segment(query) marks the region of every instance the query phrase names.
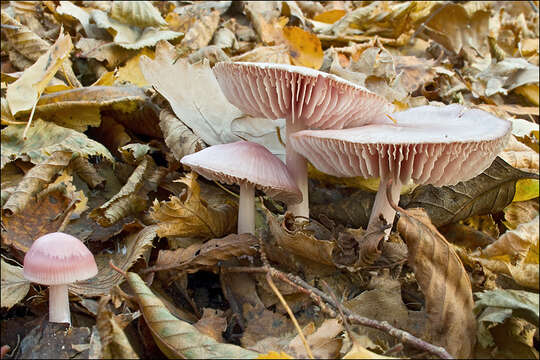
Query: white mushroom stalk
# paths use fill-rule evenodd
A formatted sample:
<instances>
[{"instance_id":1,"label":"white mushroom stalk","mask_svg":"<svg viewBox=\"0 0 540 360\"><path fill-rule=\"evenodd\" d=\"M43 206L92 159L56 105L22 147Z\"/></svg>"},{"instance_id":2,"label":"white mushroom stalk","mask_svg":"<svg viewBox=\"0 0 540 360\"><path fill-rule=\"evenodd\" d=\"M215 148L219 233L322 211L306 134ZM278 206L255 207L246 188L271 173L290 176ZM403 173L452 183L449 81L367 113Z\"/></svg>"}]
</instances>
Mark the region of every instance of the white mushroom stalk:
<instances>
[{"instance_id":1,"label":"white mushroom stalk","mask_svg":"<svg viewBox=\"0 0 540 360\"><path fill-rule=\"evenodd\" d=\"M284 163L263 146L256 143L245 141L211 146L200 151L183 157L180 162L208 179L223 182L227 184L238 184L240 188L239 210L238 217L238 233L255 233L255 202L254 198L255 188L260 188L269 196L289 204L299 203L303 197L295 184Z\"/></svg>"},{"instance_id":2,"label":"white mushroom stalk","mask_svg":"<svg viewBox=\"0 0 540 360\"><path fill-rule=\"evenodd\" d=\"M401 185L408 183L411 179L417 184L432 184L436 186L451 185L467 180L483 172L503 149L510 135L511 124L484 111L467 109L459 105L439 106L423 106L392 114L397 123L375 124L355 128L338 130L306 130L295 133L290 138L292 147L304 156L319 170L328 174L340 177L348 177L361 176L365 178L379 177L381 181L367 228L373 227L381 214L389 225L393 223L395 212L389 204L386 192L388 181L392 178L391 200L398 204Z\"/></svg>"},{"instance_id":3,"label":"white mushroom stalk","mask_svg":"<svg viewBox=\"0 0 540 360\"><path fill-rule=\"evenodd\" d=\"M302 194L302 203L290 205L288 209L296 215L309 218L308 181L306 159L290 145L290 135L295 132L309 128L338 129L378 122L384 119L384 114L391 111L393 106L381 97L360 86L333 75L308 68L281 64L237 62L233 63L221 62L214 67L214 73L223 92L229 101L246 113L254 116L275 119L286 118L286 162L288 170Z\"/></svg>"}]
</instances>

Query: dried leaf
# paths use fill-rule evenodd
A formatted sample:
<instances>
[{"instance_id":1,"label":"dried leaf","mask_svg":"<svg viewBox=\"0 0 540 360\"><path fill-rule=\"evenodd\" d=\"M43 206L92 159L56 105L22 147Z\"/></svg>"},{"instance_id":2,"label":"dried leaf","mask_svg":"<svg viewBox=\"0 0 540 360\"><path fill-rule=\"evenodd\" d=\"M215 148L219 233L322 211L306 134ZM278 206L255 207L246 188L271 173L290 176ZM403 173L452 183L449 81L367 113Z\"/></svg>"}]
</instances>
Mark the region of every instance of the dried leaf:
<instances>
[{"instance_id":1,"label":"dried leaf","mask_svg":"<svg viewBox=\"0 0 540 360\"><path fill-rule=\"evenodd\" d=\"M235 345L218 343L212 338L199 332L194 326L175 317L167 310L161 301L152 292L141 279L138 274L129 272L127 275L127 280L130 286L135 293L141 311L154 339L162 352L169 358L184 358L188 359L203 358L255 358L258 354Z\"/></svg>"},{"instance_id":2,"label":"dried leaf","mask_svg":"<svg viewBox=\"0 0 540 360\"><path fill-rule=\"evenodd\" d=\"M322 66L324 54L323 53L321 43L317 35L305 31L298 27L288 27L288 26L283 29L283 33L285 40L285 42L288 46L292 62L295 65L309 67L317 70Z\"/></svg>"},{"instance_id":3,"label":"dried leaf","mask_svg":"<svg viewBox=\"0 0 540 360\"><path fill-rule=\"evenodd\" d=\"M75 18L81 25L85 32L86 36L93 38L98 38L102 35L95 25L90 23L90 14L81 8L75 5L69 1L60 1L60 5L55 8L56 12L61 15L66 15Z\"/></svg>"},{"instance_id":4,"label":"dried leaf","mask_svg":"<svg viewBox=\"0 0 540 360\"><path fill-rule=\"evenodd\" d=\"M222 92L212 71L206 62L190 65L186 59L180 59L174 63L176 53L171 45L165 41L156 46L156 56L153 61L143 56L141 60L141 69L147 81L164 97L168 100L176 116L208 145L213 145L241 140L231 132L230 127L231 122L242 115L241 111L228 102ZM189 92L183 90L178 84L191 84Z\"/></svg>"},{"instance_id":5,"label":"dried leaf","mask_svg":"<svg viewBox=\"0 0 540 360\"><path fill-rule=\"evenodd\" d=\"M261 46L256 48L252 50L236 56L230 59L234 61L245 62L268 62L282 64L291 64L291 58L289 55L289 47L285 44L282 44L274 46Z\"/></svg>"},{"instance_id":6,"label":"dried leaf","mask_svg":"<svg viewBox=\"0 0 540 360\"><path fill-rule=\"evenodd\" d=\"M269 224L270 231L278 244L282 247L298 256L304 257L313 261L329 265L333 265L332 254L335 244L331 241L317 239L312 232L305 230L300 227L290 229L286 227L283 217L279 216L275 216L269 211L265 209L267 220Z\"/></svg>"},{"instance_id":7,"label":"dried leaf","mask_svg":"<svg viewBox=\"0 0 540 360\"><path fill-rule=\"evenodd\" d=\"M220 237L235 231L237 220L237 204L230 201L224 202L218 202L213 198L202 199L200 195L200 187L196 180L197 174L192 172L181 179L179 181L187 185L187 192L183 194L179 197L171 196L168 201L160 202L156 199L151 209L150 215L158 225L158 235L161 237L172 236L212 238Z\"/></svg>"},{"instance_id":8,"label":"dried leaf","mask_svg":"<svg viewBox=\"0 0 540 360\"><path fill-rule=\"evenodd\" d=\"M450 245L431 223L427 214L423 209L416 208L407 210L400 210L400 218L397 225L398 231L408 246L409 264L414 270L415 276L424 295L426 304L426 313L428 317L426 334L431 342L441 345L451 354L457 357L468 357L472 352L475 344L476 324L472 310L474 303L472 297L471 283L462 263Z\"/></svg>"},{"instance_id":9,"label":"dried leaf","mask_svg":"<svg viewBox=\"0 0 540 360\"><path fill-rule=\"evenodd\" d=\"M185 248L181 248L174 250L161 250L156 263L156 268L161 268L174 269L191 273L196 272L202 268L205 269L214 267L220 262L246 255L253 256L257 251L254 246L257 244L257 238L250 234L232 234L219 239L213 239L203 244L197 243Z\"/></svg>"},{"instance_id":10,"label":"dried leaf","mask_svg":"<svg viewBox=\"0 0 540 360\"><path fill-rule=\"evenodd\" d=\"M2 258L1 260L1 287L2 289L0 301L1 299L0 307L9 309L23 299L29 291L30 286L30 282L26 280L23 274L23 268L21 267L9 264Z\"/></svg>"},{"instance_id":11,"label":"dried leaf","mask_svg":"<svg viewBox=\"0 0 540 360\"><path fill-rule=\"evenodd\" d=\"M512 203L504 209L504 215L505 221L502 223L509 229L515 229L519 224L526 223L530 221L536 217L539 213L539 209L540 205L538 201L534 200L528 200L530 201L516 202Z\"/></svg>"},{"instance_id":12,"label":"dried leaf","mask_svg":"<svg viewBox=\"0 0 540 360\"><path fill-rule=\"evenodd\" d=\"M163 133L165 142L171 151L176 160L180 161L182 157L199 151L205 148L207 146L200 137L196 135L181 121L171 112L164 108L160 113L160 127Z\"/></svg>"},{"instance_id":13,"label":"dried leaf","mask_svg":"<svg viewBox=\"0 0 540 360\"><path fill-rule=\"evenodd\" d=\"M114 19L109 18L103 11L97 10L93 10L91 13L93 19L98 27L105 29L112 29L114 36L114 43L126 49L139 49L148 46L153 46L161 40L169 40L176 39L184 34L167 30L162 30L152 27L147 27L143 29L136 27L124 24Z\"/></svg>"},{"instance_id":14,"label":"dried leaf","mask_svg":"<svg viewBox=\"0 0 540 360\"><path fill-rule=\"evenodd\" d=\"M119 46L113 42L89 38L82 38L76 43L75 47L82 51L78 56L84 59L84 58L95 59L99 61L106 61L109 67L113 68L119 65L131 57L135 52L135 50L129 50Z\"/></svg>"},{"instance_id":15,"label":"dried leaf","mask_svg":"<svg viewBox=\"0 0 540 360\"><path fill-rule=\"evenodd\" d=\"M475 76L478 81L473 82L473 89L481 94L485 94L485 96L491 96L498 93L505 95L510 91L529 84L537 87L535 88L538 93L539 71L538 66L534 66L522 58L507 58L502 61L494 63Z\"/></svg>"},{"instance_id":16,"label":"dried leaf","mask_svg":"<svg viewBox=\"0 0 540 360\"><path fill-rule=\"evenodd\" d=\"M326 319L317 329L314 333L310 334L306 337L307 342L309 345L315 358L324 358L328 359L333 358L338 358L340 349L342 344L342 339L336 337L345 329L338 319ZM307 358L308 356L303 343L298 334L288 345L287 353L293 354L297 358Z\"/></svg>"},{"instance_id":17,"label":"dried leaf","mask_svg":"<svg viewBox=\"0 0 540 360\"><path fill-rule=\"evenodd\" d=\"M218 342L223 343L224 341L222 333L224 333L227 327L227 321L223 311L216 309L208 308L204 308L203 314L201 318L193 325L201 333L209 336Z\"/></svg>"},{"instance_id":18,"label":"dried leaf","mask_svg":"<svg viewBox=\"0 0 540 360\"><path fill-rule=\"evenodd\" d=\"M397 359L399 358L385 356L372 352L362 346L357 342L353 342L353 345L349 352L342 357L342 359Z\"/></svg>"},{"instance_id":19,"label":"dried leaf","mask_svg":"<svg viewBox=\"0 0 540 360\"><path fill-rule=\"evenodd\" d=\"M149 154L153 149L148 144L132 143L134 144L129 144L122 147L118 148L123 160L128 164L137 165L145 159L145 155Z\"/></svg>"},{"instance_id":20,"label":"dried leaf","mask_svg":"<svg viewBox=\"0 0 540 360\"><path fill-rule=\"evenodd\" d=\"M142 55L149 57L150 59L154 59L154 52L144 47L137 55L129 59L124 66L118 69L117 76L117 81L122 82L128 82L139 87L144 87L149 85L145 79L141 71L140 66L140 59Z\"/></svg>"},{"instance_id":21,"label":"dried leaf","mask_svg":"<svg viewBox=\"0 0 540 360\"><path fill-rule=\"evenodd\" d=\"M100 207L95 209L88 215L102 226L110 226L128 215L135 214L147 208L148 199L147 194L152 191L156 191L159 183L165 174L165 169L157 166L150 156L146 156L144 160L139 164L120 191L108 201Z\"/></svg>"},{"instance_id":22,"label":"dried leaf","mask_svg":"<svg viewBox=\"0 0 540 360\"><path fill-rule=\"evenodd\" d=\"M22 76L13 83L8 85L6 97L12 114L15 115L21 111L30 110L35 105L45 88L60 68L73 47L70 36L61 34L53 46L44 54L29 68L24 72Z\"/></svg>"},{"instance_id":23,"label":"dried leaf","mask_svg":"<svg viewBox=\"0 0 540 360\"><path fill-rule=\"evenodd\" d=\"M181 45L186 47L192 50L197 50L202 48L208 45L214 34L217 29L219 23L220 17L220 13L217 11L213 11L210 13L201 15L189 29L186 33L181 43Z\"/></svg>"},{"instance_id":24,"label":"dried leaf","mask_svg":"<svg viewBox=\"0 0 540 360\"><path fill-rule=\"evenodd\" d=\"M96 321L101 343L101 352L100 356L105 359L138 359L139 357L133 349L126 335L116 320L112 312L108 307L110 296L108 295L101 298L99 302L98 313Z\"/></svg>"},{"instance_id":25,"label":"dried leaf","mask_svg":"<svg viewBox=\"0 0 540 360\"><path fill-rule=\"evenodd\" d=\"M151 249L153 240L156 236L156 226L154 225L143 227L139 222L129 228L129 233L123 236L123 239L116 244L116 248L112 253L106 251L96 255L95 259L98 269L98 274L94 277L88 280L82 281L69 285L69 290L73 293L88 297L108 295L113 287L120 284L124 279L120 274L115 271L109 266L110 260L118 267L124 271L128 271L131 266L142 256Z\"/></svg>"},{"instance_id":26,"label":"dried leaf","mask_svg":"<svg viewBox=\"0 0 540 360\"><path fill-rule=\"evenodd\" d=\"M410 196L405 196L401 199L407 208L420 207L424 208L435 226L440 226L465 219L471 216L491 213L500 211L510 203L514 197L517 180L530 178L537 179L539 175L523 172L512 167L498 156L490 167L481 174L470 180L462 182L452 186L444 186L439 188L429 185L417 187Z\"/></svg>"},{"instance_id":27,"label":"dried leaf","mask_svg":"<svg viewBox=\"0 0 540 360\"><path fill-rule=\"evenodd\" d=\"M255 359L294 359L294 358L286 353L281 351L279 352L273 351L269 351L269 352L265 354L261 354Z\"/></svg>"},{"instance_id":28,"label":"dried leaf","mask_svg":"<svg viewBox=\"0 0 540 360\"><path fill-rule=\"evenodd\" d=\"M70 326L63 323L42 322L41 324L33 328L25 337L21 342L19 352L21 358L35 359L39 358L58 359L69 359L78 357L87 358L89 354L84 349L82 353L78 348L82 345L83 348L90 342L90 329L86 327L80 327Z\"/></svg>"},{"instance_id":29,"label":"dried leaf","mask_svg":"<svg viewBox=\"0 0 540 360\"><path fill-rule=\"evenodd\" d=\"M540 160L538 154L533 150L524 144L520 143L514 136L510 136L510 140L504 150L499 156L510 165L518 169L529 172L539 172L539 166Z\"/></svg>"},{"instance_id":30,"label":"dried leaf","mask_svg":"<svg viewBox=\"0 0 540 360\"><path fill-rule=\"evenodd\" d=\"M7 200L2 209L3 216L11 216L22 211L30 202L33 196L43 189L61 169L65 168L70 163L73 153L64 151L58 151L53 153L45 160L36 165L27 172L11 196Z\"/></svg>"},{"instance_id":31,"label":"dried leaf","mask_svg":"<svg viewBox=\"0 0 540 360\"><path fill-rule=\"evenodd\" d=\"M313 20L329 24L333 24L334 23L343 17L347 12L347 11L339 9L336 9L327 11L324 12L319 14L314 17L313 16Z\"/></svg>"},{"instance_id":32,"label":"dried leaf","mask_svg":"<svg viewBox=\"0 0 540 360\"><path fill-rule=\"evenodd\" d=\"M110 11L110 17L123 23L136 26L143 28L148 27L158 27L168 25L162 17L158 9L154 7L150 1L138 1L136 2L113 2Z\"/></svg>"},{"instance_id":33,"label":"dried leaf","mask_svg":"<svg viewBox=\"0 0 540 360\"><path fill-rule=\"evenodd\" d=\"M264 146L266 148L273 154L285 162L285 147L281 140L282 140L286 133L285 124L285 119L272 120L263 118L256 118L249 116L243 116L233 120L231 124L231 131L236 135L248 141L254 142Z\"/></svg>"},{"instance_id":34,"label":"dried leaf","mask_svg":"<svg viewBox=\"0 0 540 360\"><path fill-rule=\"evenodd\" d=\"M539 87L538 83L534 84L530 83L530 84L523 85L518 87L514 89L514 92L524 97L531 103L537 106L539 105ZM538 69L537 67L537 71L538 73Z\"/></svg>"},{"instance_id":35,"label":"dried leaf","mask_svg":"<svg viewBox=\"0 0 540 360\"><path fill-rule=\"evenodd\" d=\"M59 151L66 151L86 158L89 156L103 156L113 163L114 160L111 154L104 146L97 142L88 138L85 134L59 126L53 123L36 119L28 131L28 141L22 141L22 133L24 129L22 126L11 125L1 130L1 140L2 144L1 163L2 168L8 163L17 159L22 159L36 164L44 161L53 153Z\"/></svg>"},{"instance_id":36,"label":"dried leaf","mask_svg":"<svg viewBox=\"0 0 540 360\"><path fill-rule=\"evenodd\" d=\"M6 11L2 10L1 15L1 21L2 25L9 25L17 27L13 29L9 28L2 28L2 32L6 34L6 37L11 46L24 56L31 60L35 61L50 49L50 44L46 41L42 39L28 28L9 16Z\"/></svg>"}]
</instances>

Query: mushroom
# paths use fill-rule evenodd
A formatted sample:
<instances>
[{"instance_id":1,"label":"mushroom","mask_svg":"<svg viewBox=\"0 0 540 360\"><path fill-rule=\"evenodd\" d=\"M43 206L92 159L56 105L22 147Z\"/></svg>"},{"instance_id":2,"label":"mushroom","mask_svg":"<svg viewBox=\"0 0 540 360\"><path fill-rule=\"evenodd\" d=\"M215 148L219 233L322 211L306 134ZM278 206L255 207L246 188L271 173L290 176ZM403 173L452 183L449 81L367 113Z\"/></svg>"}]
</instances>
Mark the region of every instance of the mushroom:
<instances>
[{"instance_id":1,"label":"mushroom","mask_svg":"<svg viewBox=\"0 0 540 360\"><path fill-rule=\"evenodd\" d=\"M333 75L308 68L282 64L238 62L220 62L213 67L214 73L224 94L231 103L249 115L273 119L286 118L286 166L303 195L302 203L288 207L295 215L309 217L307 165L305 159L289 145L289 137L291 133L308 128L339 129L377 122L384 118L384 113L392 111L393 106L381 97L363 87Z\"/></svg>"},{"instance_id":2,"label":"mushroom","mask_svg":"<svg viewBox=\"0 0 540 360\"><path fill-rule=\"evenodd\" d=\"M200 151L183 157L180 162L208 179L223 182L227 184L240 184L240 194L238 220L238 234L247 233L254 234L255 226L254 196L256 187L261 189L268 195L289 204L297 203L302 200L302 195L287 170L285 164L263 146L259 144L247 141L240 141L232 143L211 146Z\"/></svg>"},{"instance_id":3,"label":"mushroom","mask_svg":"<svg viewBox=\"0 0 540 360\"><path fill-rule=\"evenodd\" d=\"M75 237L61 232L54 232L42 236L35 240L23 260L24 269L23 273L25 278L38 284L49 285L49 322L60 323L71 323L68 293L68 284L94 277L97 273L97 267L93 255L83 243Z\"/></svg>"},{"instance_id":4,"label":"mushroom","mask_svg":"<svg viewBox=\"0 0 540 360\"><path fill-rule=\"evenodd\" d=\"M355 128L339 130L304 130L291 135L291 145L319 170L328 174L341 177L380 177L380 184L367 228L374 226L381 213L388 224L392 224L396 211L390 206L386 193L386 186L391 179L391 200L398 204L401 185L408 183L412 179L417 184L432 184L436 186L451 185L467 180L483 172L503 148L510 136L511 124L484 111L467 109L460 105L454 104L442 107L430 106L423 106L392 114L396 123L374 124Z\"/></svg>"}]
</instances>

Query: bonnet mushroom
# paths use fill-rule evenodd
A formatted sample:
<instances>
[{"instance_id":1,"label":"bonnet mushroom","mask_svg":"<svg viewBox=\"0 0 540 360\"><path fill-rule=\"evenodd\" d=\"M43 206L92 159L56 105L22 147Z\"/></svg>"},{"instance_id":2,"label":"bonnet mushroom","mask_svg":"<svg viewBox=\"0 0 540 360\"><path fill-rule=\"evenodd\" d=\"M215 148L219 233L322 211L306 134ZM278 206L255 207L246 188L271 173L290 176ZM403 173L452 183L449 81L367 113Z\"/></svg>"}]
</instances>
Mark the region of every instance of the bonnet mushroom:
<instances>
[{"instance_id":1,"label":"bonnet mushroom","mask_svg":"<svg viewBox=\"0 0 540 360\"><path fill-rule=\"evenodd\" d=\"M380 121L385 113L391 111L393 106L381 97L363 87L333 75L308 68L282 64L238 62L221 62L214 66L213 71L224 94L231 103L246 113L255 116L273 119L286 118L286 162L288 170L302 193L302 203L288 207L295 215L309 217L307 165L305 159L290 146L289 137L291 133L308 128L337 129L359 126Z\"/></svg>"},{"instance_id":2,"label":"bonnet mushroom","mask_svg":"<svg viewBox=\"0 0 540 360\"><path fill-rule=\"evenodd\" d=\"M68 284L81 280L85 280L96 275L98 271L93 255L83 243L75 237L61 232L54 232L42 236L35 240L24 258L23 263L24 267L23 271L24 277L32 282L49 286L49 322L60 323L71 323L68 293Z\"/></svg>"},{"instance_id":3,"label":"bonnet mushroom","mask_svg":"<svg viewBox=\"0 0 540 360\"><path fill-rule=\"evenodd\" d=\"M247 141L237 141L239 142L211 146L200 151L183 157L181 163L191 168L196 172L208 179L223 182L227 184L240 184L240 194L238 220L238 233L249 233L254 234L255 226L254 195L256 187L261 189L268 195L289 204L297 203L302 200L302 194L295 184L287 170L285 164L263 146L259 144Z\"/></svg>"},{"instance_id":4,"label":"bonnet mushroom","mask_svg":"<svg viewBox=\"0 0 540 360\"><path fill-rule=\"evenodd\" d=\"M417 184L432 184L436 186L451 185L467 180L483 172L503 148L510 136L511 124L486 112L454 104L445 107L423 106L392 114L397 123L375 124L355 128L339 130L304 130L291 135L291 145L311 162L318 170L331 175L342 177L380 177L380 184L368 225L368 230L382 214L388 224L392 224L395 214L387 199L386 187L390 179L392 180L391 191L392 201L398 204L401 185L413 180Z\"/></svg>"}]
</instances>

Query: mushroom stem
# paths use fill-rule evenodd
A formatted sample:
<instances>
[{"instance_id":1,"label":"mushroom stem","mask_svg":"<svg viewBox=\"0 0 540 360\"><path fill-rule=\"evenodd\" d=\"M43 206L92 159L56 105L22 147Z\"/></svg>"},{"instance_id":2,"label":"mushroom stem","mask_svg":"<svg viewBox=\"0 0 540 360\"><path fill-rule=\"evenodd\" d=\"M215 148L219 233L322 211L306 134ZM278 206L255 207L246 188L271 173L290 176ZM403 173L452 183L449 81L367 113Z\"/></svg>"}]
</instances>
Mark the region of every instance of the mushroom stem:
<instances>
[{"instance_id":1,"label":"mushroom stem","mask_svg":"<svg viewBox=\"0 0 540 360\"><path fill-rule=\"evenodd\" d=\"M387 223L391 225L393 223L396 211L390 206L387 195L387 185L391 176L384 177L381 177L380 183L368 224L368 229L376 225L380 214L382 214ZM395 178L392 183L390 192L392 201L397 205L399 201L402 183L399 178ZM389 235L391 228L384 230Z\"/></svg>"},{"instance_id":2,"label":"mushroom stem","mask_svg":"<svg viewBox=\"0 0 540 360\"><path fill-rule=\"evenodd\" d=\"M238 214L238 228L237 230L238 234L246 233L255 234L255 200L254 202L255 189L254 185L246 183L242 183L240 186L239 213Z\"/></svg>"},{"instance_id":3,"label":"mushroom stem","mask_svg":"<svg viewBox=\"0 0 540 360\"><path fill-rule=\"evenodd\" d=\"M296 124L292 123L291 119L287 119L286 124L286 162L287 168L292 177L302 194L302 202L298 204L288 205L288 210L292 212L296 216L301 216L309 218L309 206L308 185L307 160L302 155L294 150L288 137L293 133L304 129L298 121Z\"/></svg>"},{"instance_id":4,"label":"mushroom stem","mask_svg":"<svg viewBox=\"0 0 540 360\"><path fill-rule=\"evenodd\" d=\"M49 285L49 322L60 323L71 323L70 318L70 313L68 293L68 284L61 284L59 285Z\"/></svg>"}]
</instances>

